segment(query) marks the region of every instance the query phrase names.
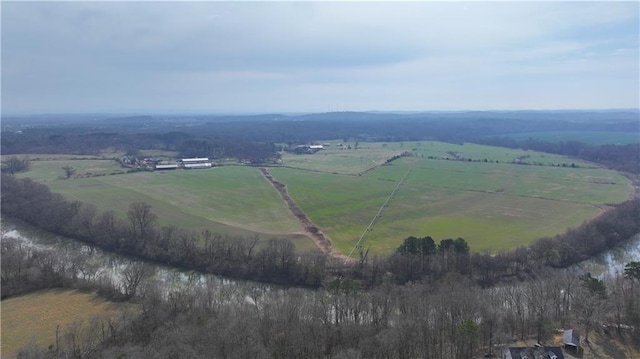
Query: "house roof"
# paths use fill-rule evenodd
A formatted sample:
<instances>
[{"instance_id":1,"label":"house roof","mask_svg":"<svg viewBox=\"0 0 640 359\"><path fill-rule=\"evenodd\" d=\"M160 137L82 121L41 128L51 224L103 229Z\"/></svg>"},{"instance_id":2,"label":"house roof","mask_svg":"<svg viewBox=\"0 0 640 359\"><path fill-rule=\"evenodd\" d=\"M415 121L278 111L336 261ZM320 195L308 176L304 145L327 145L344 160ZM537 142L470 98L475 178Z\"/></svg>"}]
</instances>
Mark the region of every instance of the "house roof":
<instances>
[{"instance_id":1,"label":"house roof","mask_svg":"<svg viewBox=\"0 0 640 359\"><path fill-rule=\"evenodd\" d=\"M504 356L502 356L506 359L566 359L560 347L510 347L505 349Z\"/></svg>"},{"instance_id":2,"label":"house roof","mask_svg":"<svg viewBox=\"0 0 640 359\"><path fill-rule=\"evenodd\" d=\"M563 344L578 347L580 346L580 337L578 331L577 331L573 329L569 329L564 331L563 336Z\"/></svg>"},{"instance_id":3,"label":"house roof","mask_svg":"<svg viewBox=\"0 0 640 359\"><path fill-rule=\"evenodd\" d=\"M206 157L202 157L204 158L186 158L182 159L182 162L200 162L207 161L210 159Z\"/></svg>"}]
</instances>

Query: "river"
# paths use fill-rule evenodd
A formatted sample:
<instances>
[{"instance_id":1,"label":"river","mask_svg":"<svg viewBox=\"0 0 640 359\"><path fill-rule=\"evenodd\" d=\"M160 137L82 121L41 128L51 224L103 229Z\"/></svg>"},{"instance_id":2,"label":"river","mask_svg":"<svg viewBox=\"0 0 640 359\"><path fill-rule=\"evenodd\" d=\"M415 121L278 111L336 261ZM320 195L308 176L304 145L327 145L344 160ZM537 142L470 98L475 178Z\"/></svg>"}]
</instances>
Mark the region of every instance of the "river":
<instances>
[{"instance_id":1,"label":"river","mask_svg":"<svg viewBox=\"0 0 640 359\"><path fill-rule=\"evenodd\" d=\"M2 216L1 220L4 237L18 239L25 245L38 249L56 251L62 255L83 253L90 257L91 263L98 268L97 277L107 279L117 285L122 284L123 280L121 275L122 269L133 263L145 262L141 259L126 256L103 250L97 247L88 245L78 241L44 231L19 220ZM240 287L247 290L239 292L247 293L255 291L266 291L282 287L246 280L234 280L210 274L204 274L199 272L182 270L149 262L144 263L153 269L153 274L148 284L166 294L177 291L181 292L206 288L219 290L226 287L236 289Z\"/></svg>"},{"instance_id":2,"label":"river","mask_svg":"<svg viewBox=\"0 0 640 359\"><path fill-rule=\"evenodd\" d=\"M574 265L575 268L589 273L593 276L600 278L607 276L612 276L623 272L626 264L632 261L640 261L640 232L622 246L613 249L587 260Z\"/></svg>"},{"instance_id":3,"label":"river","mask_svg":"<svg viewBox=\"0 0 640 359\"><path fill-rule=\"evenodd\" d=\"M122 268L134 262L141 262L142 260L104 251L96 247L90 246L74 240L46 232L20 221L2 216L2 228L5 236L19 239L25 244L38 248L58 251L62 254L71 253L85 253L90 254L92 262L100 267L100 275L105 276L115 283L121 283L120 273ZM164 293L169 293L176 290L181 291L198 288L244 287L249 291L263 291L281 287L258 282L239 280L233 280L213 275L190 271L181 270L153 263L146 263L154 269L152 280L153 284ZM627 262L634 261L640 261L640 232L624 245L572 266L577 270L591 273L594 277L602 277L622 272Z\"/></svg>"}]
</instances>

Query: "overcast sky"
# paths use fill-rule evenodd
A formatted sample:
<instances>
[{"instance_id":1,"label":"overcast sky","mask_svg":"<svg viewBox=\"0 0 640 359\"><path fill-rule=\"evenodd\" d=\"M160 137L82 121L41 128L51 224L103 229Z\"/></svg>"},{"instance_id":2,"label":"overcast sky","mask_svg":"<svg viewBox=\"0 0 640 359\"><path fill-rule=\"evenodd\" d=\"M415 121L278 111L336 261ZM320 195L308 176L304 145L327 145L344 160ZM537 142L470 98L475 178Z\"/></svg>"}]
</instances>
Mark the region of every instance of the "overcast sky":
<instances>
[{"instance_id":1,"label":"overcast sky","mask_svg":"<svg viewBox=\"0 0 640 359\"><path fill-rule=\"evenodd\" d=\"M2 113L167 112L309 112L380 110L443 110L639 108L639 2L628 2L266 2L2 2Z\"/></svg>"}]
</instances>

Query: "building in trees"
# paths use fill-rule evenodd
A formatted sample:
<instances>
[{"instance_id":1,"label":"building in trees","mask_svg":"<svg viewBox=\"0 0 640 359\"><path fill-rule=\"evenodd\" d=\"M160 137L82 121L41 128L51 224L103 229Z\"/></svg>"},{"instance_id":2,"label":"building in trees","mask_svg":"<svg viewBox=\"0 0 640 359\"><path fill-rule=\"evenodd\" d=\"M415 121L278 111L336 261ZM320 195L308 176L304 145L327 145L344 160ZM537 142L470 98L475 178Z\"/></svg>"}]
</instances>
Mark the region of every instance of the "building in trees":
<instances>
[{"instance_id":1,"label":"building in trees","mask_svg":"<svg viewBox=\"0 0 640 359\"><path fill-rule=\"evenodd\" d=\"M502 359L564 359L565 357L560 347L510 347L505 349L503 355Z\"/></svg>"},{"instance_id":2,"label":"building in trees","mask_svg":"<svg viewBox=\"0 0 640 359\"><path fill-rule=\"evenodd\" d=\"M563 338L563 345L567 348L571 348L573 351L578 352L580 348L580 337L578 332L574 329L569 329L564 331Z\"/></svg>"}]
</instances>

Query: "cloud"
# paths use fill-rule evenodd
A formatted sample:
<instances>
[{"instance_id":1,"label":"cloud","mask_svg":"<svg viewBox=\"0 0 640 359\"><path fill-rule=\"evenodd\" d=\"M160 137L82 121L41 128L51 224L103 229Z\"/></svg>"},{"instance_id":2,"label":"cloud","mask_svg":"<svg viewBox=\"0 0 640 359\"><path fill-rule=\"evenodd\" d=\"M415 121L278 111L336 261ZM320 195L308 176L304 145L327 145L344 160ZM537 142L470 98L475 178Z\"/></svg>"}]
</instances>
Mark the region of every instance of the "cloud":
<instances>
[{"instance_id":1,"label":"cloud","mask_svg":"<svg viewBox=\"0 0 640 359\"><path fill-rule=\"evenodd\" d=\"M405 106L410 109L461 108L524 106L562 106L553 87L562 89L568 105L592 106L595 88L610 87L597 103L601 106L627 104L634 107L638 97L638 2L562 2L366 2L40 2L32 3L6 2L2 8L2 56L3 108L18 111L118 109L181 109L240 110L249 104L256 109L304 110L303 106L318 109L340 100L344 108L373 109L377 106ZM523 99L501 100L501 95L522 93ZM573 83L588 84L584 89L576 88Z\"/></svg>"}]
</instances>

